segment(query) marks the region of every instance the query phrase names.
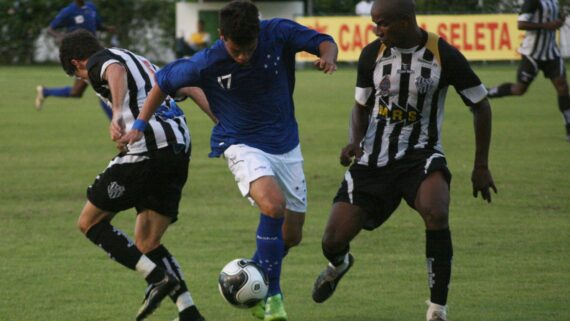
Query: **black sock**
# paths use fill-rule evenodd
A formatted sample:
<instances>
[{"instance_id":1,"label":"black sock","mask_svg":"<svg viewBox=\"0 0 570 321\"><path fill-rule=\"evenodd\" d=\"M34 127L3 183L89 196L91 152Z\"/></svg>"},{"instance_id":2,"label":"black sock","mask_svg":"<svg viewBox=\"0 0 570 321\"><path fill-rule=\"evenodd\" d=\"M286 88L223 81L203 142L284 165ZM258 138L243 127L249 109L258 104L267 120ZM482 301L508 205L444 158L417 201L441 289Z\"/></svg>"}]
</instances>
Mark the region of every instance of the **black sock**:
<instances>
[{"instance_id":1,"label":"black sock","mask_svg":"<svg viewBox=\"0 0 570 321\"><path fill-rule=\"evenodd\" d=\"M163 245L160 245L159 247L147 253L146 252L146 256L158 266L176 276L180 282L180 288L174 293L169 296L175 304L179 295L183 293L188 291L187 285L184 280L183 274L179 265L177 261Z\"/></svg>"},{"instance_id":2,"label":"black sock","mask_svg":"<svg viewBox=\"0 0 570 321\"><path fill-rule=\"evenodd\" d=\"M426 251L428 274L428 282L430 289L430 298L431 302L441 305L446 305L450 280L453 251L451 239L451 235L449 229L434 231L426 231Z\"/></svg>"},{"instance_id":3,"label":"black sock","mask_svg":"<svg viewBox=\"0 0 570 321\"><path fill-rule=\"evenodd\" d=\"M570 134L570 98L569 94L564 96L559 96L558 99L558 106L560 111L563 115L566 127L567 133L569 136Z\"/></svg>"},{"instance_id":4,"label":"black sock","mask_svg":"<svg viewBox=\"0 0 570 321\"><path fill-rule=\"evenodd\" d=\"M350 247L348 244L345 248L339 252L334 253L327 250L323 244L322 249L324 255L334 266L338 266L344 263L344 260L350 249Z\"/></svg>"},{"instance_id":5,"label":"black sock","mask_svg":"<svg viewBox=\"0 0 570 321\"><path fill-rule=\"evenodd\" d=\"M135 270L137 262L141 259L142 254L128 237L120 230L112 226L109 221L104 220L92 226L86 233L87 238L107 252L111 258L130 269Z\"/></svg>"},{"instance_id":6,"label":"black sock","mask_svg":"<svg viewBox=\"0 0 570 321\"><path fill-rule=\"evenodd\" d=\"M497 98L512 95L511 86L514 84L510 83L505 83L496 87L490 88L488 92L488 97L491 98Z\"/></svg>"},{"instance_id":7,"label":"black sock","mask_svg":"<svg viewBox=\"0 0 570 321\"><path fill-rule=\"evenodd\" d=\"M161 267L157 265L157 267L152 270L151 273L148 274L145 279L149 285L150 284L157 283L161 281L165 278L165 272Z\"/></svg>"},{"instance_id":8,"label":"black sock","mask_svg":"<svg viewBox=\"0 0 570 321\"><path fill-rule=\"evenodd\" d=\"M187 308L179 313L179 321L200 321L204 319L198 310L195 305L194 305Z\"/></svg>"}]
</instances>

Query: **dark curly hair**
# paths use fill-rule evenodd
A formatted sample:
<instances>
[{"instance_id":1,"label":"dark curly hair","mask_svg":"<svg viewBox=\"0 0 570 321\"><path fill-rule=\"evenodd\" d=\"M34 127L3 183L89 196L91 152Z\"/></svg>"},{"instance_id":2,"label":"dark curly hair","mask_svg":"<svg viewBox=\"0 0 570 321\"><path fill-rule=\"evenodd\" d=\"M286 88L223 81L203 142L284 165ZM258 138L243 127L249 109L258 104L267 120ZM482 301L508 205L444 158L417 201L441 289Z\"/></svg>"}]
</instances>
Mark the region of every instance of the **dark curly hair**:
<instances>
[{"instance_id":1,"label":"dark curly hair","mask_svg":"<svg viewBox=\"0 0 570 321\"><path fill-rule=\"evenodd\" d=\"M94 35L87 31L82 29L78 29L64 36L59 49L59 56L62 67L67 75L73 76L75 74L76 68L71 61L74 60L83 60L87 59L92 55L101 50L104 49L95 37Z\"/></svg>"},{"instance_id":2,"label":"dark curly hair","mask_svg":"<svg viewBox=\"0 0 570 321\"><path fill-rule=\"evenodd\" d=\"M249 1L245 0L237 0L231 2L222 8L219 14L220 31L223 36L238 45L247 45L252 43L258 36L260 28L259 13L257 7Z\"/></svg>"}]
</instances>

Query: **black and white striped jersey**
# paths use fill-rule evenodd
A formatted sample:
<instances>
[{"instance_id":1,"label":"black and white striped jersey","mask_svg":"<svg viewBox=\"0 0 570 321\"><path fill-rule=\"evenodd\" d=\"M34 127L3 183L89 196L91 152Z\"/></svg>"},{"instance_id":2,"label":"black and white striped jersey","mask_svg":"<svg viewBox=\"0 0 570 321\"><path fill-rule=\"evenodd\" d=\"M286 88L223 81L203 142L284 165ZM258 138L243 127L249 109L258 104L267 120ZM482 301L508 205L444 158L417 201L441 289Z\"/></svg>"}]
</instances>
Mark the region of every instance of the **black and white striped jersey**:
<instances>
[{"instance_id":1,"label":"black and white striped jersey","mask_svg":"<svg viewBox=\"0 0 570 321\"><path fill-rule=\"evenodd\" d=\"M127 72L127 80L128 92L122 106L122 114L126 130L130 129L138 116L148 94L155 82L155 73L159 69L145 58L124 49L112 48L99 51L90 57L87 64L88 76L91 84L98 95L110 105L112 101L111 93L107 81L102 78L108 66L114 63L118 63L124 66ZM190 134L184 114L172 98L167 98L150 119L148 125L145 130L143 139L133 144L128 144L128 154L136 154L156 150L171 145L184 145L188 151L190 144Z\"/></svg>"},{"instance_id":2,"label":"black and white striped jersey","mask_svg":"<svg viewBox=\"0 0 570 321\"><path fill-rule=\"evenodd\" d=\"M470 106L481 101L486 97L487 91L462 54L455 48L435 34L422 31L424 38L422 45L408 49L393 48L386 47L379 39L364 47L359 59L355 99L358 104L372 108L368 128L362 143L363 155L357 163L374 167L382 167L403 157L408 151L426 149L438 151L443 154L441 142L441 132L444 113L444 102L449 84L454 86L466 105Z\"/></svg>"},{"instance_id":3,"label":"black and white striped jersey","mask_svg":"<svg viewBox=\"0 0 570 321\"><path fill-rule=\"evenodd\" d=\"M525 36L519 50L520 54L532 57L536 60L551 60L558 59L561 54L558 46L556 42L556 30L538 29L540 30L526 30ZM557 0L525 0L522 7L518 20L522 22L541 23L549 22L560 18L559 5Z\"/></svg>"}]
</instances>

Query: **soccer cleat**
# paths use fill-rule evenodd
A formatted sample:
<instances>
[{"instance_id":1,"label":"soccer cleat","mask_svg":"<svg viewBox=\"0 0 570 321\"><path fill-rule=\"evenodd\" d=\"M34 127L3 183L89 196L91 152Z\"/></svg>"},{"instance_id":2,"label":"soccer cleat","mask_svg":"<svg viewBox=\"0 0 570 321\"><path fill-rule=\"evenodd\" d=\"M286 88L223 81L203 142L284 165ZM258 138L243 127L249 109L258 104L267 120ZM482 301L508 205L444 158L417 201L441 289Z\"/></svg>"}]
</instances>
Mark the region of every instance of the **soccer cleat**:
<instances>
[{"instance_id":1,"label":"soccer cleat","mask_svg":"<svg viewBox=\"0 0 570 321\"><path fill-rule=\"evenodd\" d=\"M264 299L254 306L255 307L250 308L251 313L254 317L258 319L263 320L265 315L265 307L266 305Z\"/></svg>"},{"instance_id":2,"label":"soccer cleat","mask_svg":"<svg viewBox=\"0 0 570 321\"><path fill-rule=\"evenodd\" d=\"M428 305L428 309L426 315L426 320L429 321L448 321L447 316L447 306L440 305L430 302L432 301L427 300L426 303Z\"/></svg>"},{"instance_id":3,"label":"soccer cleat","mask_svg":"<svg viewBox=\"0 0 570 321\"><path fill-rule=\"evenodd\" d=\"M352 266L354 262L354 258L349 252L348 257L348 265L343 271L339 272L336 269L330 262L327 267L318 277L315 282L313 289L312 297L315 302L321 303L328 299L334 292L338 284L341 279L348 271Z\"/></svg>"},{"instance_id":4,"label":"soccer cleat","mask_svg":"<svg viewBox=\"0 0 570 321\"><path fill-rule=\"evenodd\" d=\"M287 314L284 308L283 299L282 294L277 294L267 298L265 307L265 311L263 321L287 321Z\"/></svg>"},{"instance_id":5,"label":"soccer cleat","mask_svg":"<svg viewBox=\"0 0 570 321\"><path fill-rule=\"evenodd\" d=\"M153 312L159 306L161 301L170 293L179 289L180 284L177 278L168 272L165 272L165 277L159 282L151 284L146 293L143 302L143 304L139 310L136 317L136 321L140 321L143 320Z\"/></svg>"},{"instance_id":6,"label":"soccer cleat","mask_svg":"<svg viewBox=\"0 0 570 321\"><path fill-rule=\"evenodd\" d=\"M36 88L36 92L35 105L36 110L40 111L42 109L45 98L43 91L44 87L40 85L39 84Z\"/></svg>"}]
</instances>

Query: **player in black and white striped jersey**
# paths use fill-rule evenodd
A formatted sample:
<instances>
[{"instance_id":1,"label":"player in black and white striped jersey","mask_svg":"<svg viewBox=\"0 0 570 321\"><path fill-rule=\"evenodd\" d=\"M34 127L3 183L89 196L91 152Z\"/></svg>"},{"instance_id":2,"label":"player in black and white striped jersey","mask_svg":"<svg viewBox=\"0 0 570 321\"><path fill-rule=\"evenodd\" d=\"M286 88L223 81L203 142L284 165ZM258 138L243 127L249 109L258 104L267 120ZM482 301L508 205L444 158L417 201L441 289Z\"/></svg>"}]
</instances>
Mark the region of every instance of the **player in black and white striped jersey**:
<instances>
[{"instance_id":1,"label":"player in black and white striped jersey","mask_svg":"<svg viewBox=\"0 0 570 321\"><path fill-rule=\"evenodd\" d=\"M488 157L491 135L491 111L486 96L487 92L461 53L435 34L424 31L417 26L414 0L376 0L372 8L372 19L378 39L364 48L359 59L355 99L352 115L350 143L341 151L340 162L346 166L352 163L336 196L322 240L323 255L330 261L327 267L317 278L313 290L313 301L323 302L332 295L342 277L353 266L354 258L350 253L350 242L363 229L372 230L383 224L397 208L403 198L423 218L426 230L426 252L430 293L426 320L431 321L447 321L446 308L453 252L448 218L451 174L447 166L441 142L441 132L444 113L444 102L448 87L453 86L474 114L476 150L472 175L473 195L481 194L484 200L491 201L490 189L496 190L488 165Z\"/></svg>"},{"instance_id":2,"label":"player in black and white striped jersey","mask_svg":"<svg viewBox=\"0 0 570 321\"><path fill-rule=\"evenodd\" d=\"M184 114L174 101L168 97L146 125L135 121L146 98L155 81L154 74L158 69L146 59L127 50L115 48L104 49L92 34L81 29L64 36L60 48L60 60L66 73L90 82L97 94L111 104L113 113L109 131L112 139L117 142L128 128L134 127L144 131L144 139L136 143L120 147L121 151L87 189L87 201L78 219L78 227L90 240L108 253L114 260L131 269L141 273L149 284L143 305L137 315L137 320L142 320L151 314L165 296L170 295L179 309L179 321L200 321L204 320L198 311L185 283L181 269L176 260L161 243L161 239L170 224L177 220L181 192L186 181L191 150L190 134ZM137 212L134 243L124 233L110 224L116 213L134 207ZM188 93L207 113L209 108L204 95L198 90L190 89Z\"/></svg>"},{"instance_id":3,"label":"player in black and white striped jersey","mask_svg":"<svg viewBox=\"0 0 570 321\"><path fill-rule=\"evenodd\" d=\"M489 98L496 98L510 96L520 96L525 94L528 88L542 69L545 77L550 79L555 88L558 98L558 107L563 116L566 130L567 141L570 142L570 97L564 62L556 41L556 32L564 23L565 17L561 17L558 0L525 0L518 21L518 29L526 31L524 39L518 51L522 56L517 72L517 83L505 83L489 89Z\"/></svg>"}]
</instances>

